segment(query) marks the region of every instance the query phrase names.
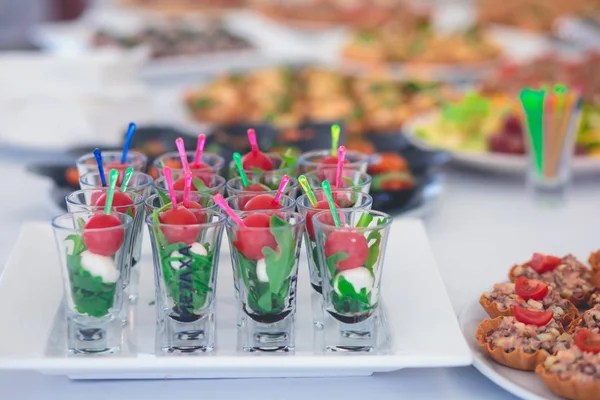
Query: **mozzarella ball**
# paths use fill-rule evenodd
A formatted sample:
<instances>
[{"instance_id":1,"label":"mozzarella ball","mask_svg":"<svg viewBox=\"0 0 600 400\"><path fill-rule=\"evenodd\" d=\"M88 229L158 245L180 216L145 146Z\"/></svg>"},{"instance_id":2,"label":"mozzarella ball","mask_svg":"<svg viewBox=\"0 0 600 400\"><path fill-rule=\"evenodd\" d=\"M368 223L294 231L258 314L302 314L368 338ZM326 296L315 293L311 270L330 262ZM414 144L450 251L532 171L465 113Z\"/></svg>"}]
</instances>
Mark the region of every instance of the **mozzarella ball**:
<instances>
[{"instance_id":1,"label":"mozzarella ball","mask_svg":"<svg viewBox=\"0 0 600 400\"><path fill-rule=\"evenodd\" d=\"M261 259L257 261L256 269L256 273L259 281L262 282L269 282L269 279L267 273L267 269L265 259Z\"/></svg>"},{"instance_id":2,"label":"mozzarella ball","mask_svg":"<svg viewBox=\"0 0 600 400\"><path fill-rule=\"evenodd\" d=\"M120 278L120 273L117 269L111 257L99 255L86 250L81 253L81 266L93 276L101 278L104 283L114 283Z\"/></svg>"},{"instance_id":3,"label":"mozzarella ball","mask_svg":"<svg viewBox=\"0 0 600 400\"><path fill-rule=\"evenodd\" d=\"M196 255L203 256L209 255L206 249L201 243L193 242L189 247L189 252ZM169 266L175 270L179 270L183 265L181 261L171 261ZM177 250L171 252L170 257L175 258L185 258L185 256Z\"/></svg>"},{"instance_id":4,"label":"mozzarella ball","mask_svg":"<svg viewBox=\"0 0 600 400\"><path fill-rule=\"evenodd\" d=\"M358 267L353 269L345 270L340 272L335 276L333 284L335 292L339 295L341 295L338 287L339 283L340 277L344 277L354 288L355 292L360 292L364 288L369 293L373 289L374 283L374 278L371 272L368 268L364 267Z\"/></svg>"}]
</instances>

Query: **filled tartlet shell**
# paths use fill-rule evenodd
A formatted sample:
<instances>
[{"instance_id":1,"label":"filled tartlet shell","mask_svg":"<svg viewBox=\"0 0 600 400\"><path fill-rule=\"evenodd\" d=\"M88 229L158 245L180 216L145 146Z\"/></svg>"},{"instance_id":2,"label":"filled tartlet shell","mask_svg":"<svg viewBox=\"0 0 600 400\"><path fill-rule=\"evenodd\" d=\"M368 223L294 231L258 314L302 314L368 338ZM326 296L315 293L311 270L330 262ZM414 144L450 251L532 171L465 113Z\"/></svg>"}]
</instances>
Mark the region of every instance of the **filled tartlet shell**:
<instances>
[{"instance_id":1,"label":"filled tartlet shell","mask_svg":"<svg viewBox=\"0 0 600 400\"><path fill-rule=\"evenodd\" d=\"M503 319L499 317L489 320L485 320L480 323L477 329L475 336L479 343L479 345L483 352L489 355L492 359L498 363L514 369L529 371L535 370L536 366L543 362L549 355L546 351L539 350L534 353L525 353L520 347L509 353L500 348L492 348L485 340L487 333L491 330L495 330L500 324Z\"/></svg>"},{"instance_id":2,"label":"filled tartlet shell","mask_svg":"<svg viewBox=\"0 0 600 400\"><path fill-rule=\"evenodd\" d=\"M592 269L591 277L588 281L592 284L598 289L600 289L600 250L590 254L588 261Z\"/></svg>"},{"instance_id":3,"label":"filled tartlet shell","mask_svg":"<svg viewBox=\"0 0 600 400\"><path fill-rule=\"evenodd\" d=\"M535 372L543 381L548 388L557 395L568 399L577 400L597 400L600 392L600 382L588 383L580 383L573 379L563 380L556 374L548 372L543 364L541 364L536 367Z\"/></svg>"}]
</instances>

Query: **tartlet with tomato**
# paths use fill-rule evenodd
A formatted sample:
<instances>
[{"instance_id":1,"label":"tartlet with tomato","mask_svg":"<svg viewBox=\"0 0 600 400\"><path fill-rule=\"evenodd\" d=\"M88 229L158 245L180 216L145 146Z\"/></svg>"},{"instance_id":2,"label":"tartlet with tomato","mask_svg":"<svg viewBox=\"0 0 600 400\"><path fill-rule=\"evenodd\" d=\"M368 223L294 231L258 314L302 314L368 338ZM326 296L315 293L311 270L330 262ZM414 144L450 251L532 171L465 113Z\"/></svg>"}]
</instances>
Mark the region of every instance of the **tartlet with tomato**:
<instances>
[{"instance_id":1,"label":"tartlet with tomato","mask_svg":"<svg viewBox=\"0 0 600 400\"><path fill-rule=\"evenodd\" d=\"M513 306L518 306L539 311L552 311L554 319L564 327L568 327L579 315L577 308L568 300L561 297L559 293L548 285L541 281L531 280L522 276L517 279L515 283L509 282L498 283L494 285L493 290L483 293L479 301L486 312L492 319L501 316L513 316Z\"/></svg>"},{"instance_id":2,"label":"tartlet with tomato","mask_svg":"<svg viewBox=\"0 0 600 400\"><path fill-rule=\"evenodd\" d=\"M588 261L592 268L592 275L590 281L596 288L600 289L600 249L598 251L591 253L588 259Z\"/></svg>"},{"instance_id":3,"label":"tartlet with tomato","mask_svg":"<svg viewBox=\"0 0 600 400\"><path fill-rule=\"evenodd\" d=\"M525 264L513 266L509 273L509 278L513 283L521 276L531 279L544 282L559 292L562 297L568 299L576 306L580 306L586 303L595 290L595 286L589 282L592 275L590 269L587 268L572 255L568 255L562 258L538 253L534 253L532 259Z\"/></svg>"},{"instance_id":4,"label":"tartlet with tomato","mask_svg":"<svg viewBox=\"0 0 600 400\"><path fill-rule=\"evenodd\" d=\"M570 333L575 334L582 329L588 329L594 333L600 333L600 305L596 305L596 306L582 313L577 319L572 322L569 329Z\"/></svg>"},{"instance_id":5,"label":"tartlet with tomato","mask_svg":"<svg viewBox=\"0 0 600 400\"><path fill-rule=\"evenodd\" d=\"M547 357L545 361L537 366L535 372L554 393L565 398L577 400L591 400L599 398L600 390L600 334L594 333L587 329L580 329L575 336L575 345L568 349L560 351L555 355Z\"/></svg>"},{"instance_id":6,"label":"tartlet with tomato","mask_svg":"<svg viewBox=\"0 0 600 400\"><path fill-rule=\"evenodd\" d=\"M479 343L481 349L495 361L508 367L521 370L532 371L549 356L560 350L568 349L572 342L572 337L566 333L561 325L553 319L553 313L549 311L541 311L515 306L513 312L514 316L499 317L481 322L478 327L475 336Z\"/></svg>"}]
</instances>

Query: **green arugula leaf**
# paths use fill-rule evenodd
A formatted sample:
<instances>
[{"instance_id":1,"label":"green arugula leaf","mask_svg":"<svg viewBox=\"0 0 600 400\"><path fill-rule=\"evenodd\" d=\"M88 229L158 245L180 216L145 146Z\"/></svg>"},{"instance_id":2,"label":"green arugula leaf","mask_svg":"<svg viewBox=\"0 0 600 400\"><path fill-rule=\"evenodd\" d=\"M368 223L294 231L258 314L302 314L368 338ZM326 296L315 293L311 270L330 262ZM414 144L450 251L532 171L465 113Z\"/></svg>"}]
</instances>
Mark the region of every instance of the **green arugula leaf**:
<instances>
[{"instance_id":1,"label":"green arugula leaf","mask_svg":"<svg viewBox=\"0 0 600 400\"><path fill-rule=\"evenodd\" d=\"M263 311L267 314L271 312L273 308L271 292L267 291L260 296L258 300L258 304Z\"/></svg>"},{"instance_id":2,"label":"green arugula leaf","mask_svg":"<svg viewBox=\"0 0 600 400\"><path fill-rule=\"evenodd\" d=\"M169 197L166 193L161 190L158 190L158 194L162 201L163 205L171 204L171 201Z\"/></svg>"},{"instance_id":3,"label":"green arugula leaf","mask_svg":"<svg viewBox=\"0 0 600 400\"><path fill-rule=\"evenodd\" d=\"M200 178L196 177L195 176L192 180L192 183L195 188L198 192L203 192L210 191L210 190Z\"/></svg>"},{"instance_id":4,"label":"green arugula leaf","mask_svg":"<svg viewBox=\"0 0 600 400\"><path fill-rule=\"evenodd\" d=\"M372 308L370 301L370 296L364 288L357 293L353 285L342 276L337 276L337 285L338 293L334 290L332 293L332 304L337 311L343 314L351 314L369 312Z\"/></svg>"},{"instance_id":5,"label":"green arugula leaf","mask_svg":"<svg viewBox=\"0 0 600 400\"><path fill-rule=\"evenodd\" d=\"M133 209L132 208L128 208L126 212L126 215L130 216L132 218L134 217L133 213Z\"/></svg>"},{"instance_id":6,"label":"green arugula leaf","mask_svg":"<svg viewBox=\"0 0 600 400\"><path fill-rule=\"evenodd\" d=\"M255 181L261 181L264 174L264 172L262 169L254 167L252 167L251 170L251 177L248 177Z\"/></svg>"},{"instance_id":7,"label":"green arugula leaf","mask_svg":"<svg viewBox=\"0 0 600 400\"><path fill-rule=\"evenodd\" d=\"M367 259L365 262L365 267L372 271L374 266L377 261L380 252L381 234L379 231L372 231L367 238L367 244L372 240L376 240L373 244L369 246ZM386 223L387 219L382 217L377 223L378 226Z\"/></svg>"},{"instance_id":8,"label":"green arugula leaf","mask_svg":"<svg viewBox=\"0 0 600 400\"><path fill-rule=\"evenodd\" d=\"M374 218L371 214L367 212L363 212L363 213L359 219L358 223L357 223L356 227L360 228L364 228L368 227L371 222L372 222Z\"/></svg>"},{"instance_id":9,"label":"green arugula leaf","mask_svg":"<svg viewBox=\"0 0 600 400\"><path fill-rule=\"evenodd\" d=\"M92 276L88 271L83 268L80 255L67 255L67 265L72 299L75 306L80 313L95 317L100 317L105 316L113 305L116 287L116 283L103 283L102 278Z\"/></svg>"},{"instance_id":10,"label":"green arugula leaf","mask_svg":"<svg viewBox=\"0 0 600 400\"><path fill-rule=\"evenodd\" d=\"M326 259L326 264L331 277L333 278L335 276L336 272L336 264L348 258L350 256L345 252L337 252L330 256Z\"/></svg>"},{"instance_id":11,"label":"green arugula leaf","mask_svg":"<svg viewBox=\"0 0 600 400\"><path fill-rule=\"evenodd\" d=\"M77 224L79 229L82 230L85 226L85 220L83 218L79 217L77 220Z\"/></svg>"},{"instance_id":12,"label":"green arugula leaf","mask_svg":"<svg viewBox=\"0 0 600 400\"><path fill-rule=\"evenodd\" d=\"M282 162L279 168L281 169L288 168L292 169L296 167L297 163L297 159L298 158L293 155L293 149L289 148L288 148L284 154L281 154Z\"/></svg>"},{"instance_id":13,"label":"green arugula leaf","mask_svg":"<svg viewBox=\"0 0 600 400\"><path fill-rule=\"evenodd\" d=\"M281 289L284 283L289 276L293 267L295 260L294 253L295 249L293 237L292 228L288 223L276 215L272 215L270 221L271 232L274 236L279 248L279 255L269 247L262 248L262 252L265 257L266 268L266 272L269 279L269 290L273 293L278 293Z\"/></svg>"},{"instance_id":14,"label":"green arugula leaf","mask_svg":"<svg viewBox=\"0 0 600 400\"><path fill-rule=\"evenodd\" d=\"M73 247L72 254L73 256L77 256L81 254L82 252L86 250L86 248L81 235L73 234L66 237L65 241L69 240L73 241Z\"/></svg>"}]
</instances>

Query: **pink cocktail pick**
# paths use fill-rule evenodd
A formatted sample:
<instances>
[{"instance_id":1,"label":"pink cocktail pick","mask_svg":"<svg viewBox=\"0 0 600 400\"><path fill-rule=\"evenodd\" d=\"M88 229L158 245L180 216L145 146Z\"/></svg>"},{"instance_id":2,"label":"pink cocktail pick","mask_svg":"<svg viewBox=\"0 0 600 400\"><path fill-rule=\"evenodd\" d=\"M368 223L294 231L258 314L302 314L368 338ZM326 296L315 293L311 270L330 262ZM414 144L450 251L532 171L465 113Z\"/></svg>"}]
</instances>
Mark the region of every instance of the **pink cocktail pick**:
<instances>
[{"instance_id":1,"label":"pink cocktail pick","mask_svg":"<svg viewBox=\"0 0 600 400\"><path fill-rule=\"evenodd\" d=\"M181 137L176 139L176 144L180 157L184 173L187 173L189 170L189 165L186 152L185 149L183 140Z\"/></svg>"},{"instance_id":2,"label":"pink cocktail pick","mask_svg":"<svg viewBox=\"0 0 600 400\"><path fill-rule=\"evenodd\" d=\"M193 178L193 174L189 171L185 173L184 191L183 200L183 204L185 208L189 208L190 196L192 182Z\"/></svg>"},{"instance_id":3,"label":"pink cocktail pick","mask_svg":"<svg viewBox=\"0 0 600 400\"><path fill-rule=\"evenodd\" d=\"M198 134L198 139L195 156L194 162L193 164L195 168L199 168L202 158L203 150L205 145L206 139L206 135L202 134L200 134L199 136Z\"/></svg>"},{"instance_id":4,"label":"pink cocktail pick","mask_svg":"<svg viewBox=\"0 0 600 400\"><path fill-rule=\"evenodd\" d=\"M167 186L167 187L171 201L173 210L177 210L177 200L176 195L173 184L172 171L170 167L165 167L163 172L164 172L165 179Z\"/></svg>"},{"instance_id":5,"label":"pink cocktail pick","mask_svg":"<svg viewBox=\"0 0 600 400\"><path fill-rule=\"evenodd\" d=\"M213 198L214 202L220 207L224 210L224 211L235 223L241 227L245 227L245 225L243 221L236 213L226 202L222 195L220 194L216 194Z\"/></svg>"},{"instance_id":6,"label":"pink cocktail pick","mask_svg":"<svg viewBox=\"0 0 600 400\"><path fill-rule=\"evenodd\" d=\"M346 152L346 150L345 146L340 146L337 153L338 159L337 163L336 180L336 186L337 188L341 188L342 182L342 175L343 171Z\"/></svg>"},{"instance_id":7,"label":"pink cocktail pick","mask_svg":"<svg viewBox=\"0 0 600 400\"><path fill-rule=\"evenodd\" d=\"M279 204L279 203L284 192L286 188L290 181L290 177L288 175L284 175L281 180L279 187L272 201L274 205L275 204Z\"/></svg>"},{"instance_id":8,"label":"pink cocktail pick","mask_svg":"<svg viewBox=\"0 0 600 400\"><path fill-rule=\"evenodd\" d=\"M256 133L254 129L248 129L247 134L248 138L251 148L251 150L254 155L258 154L259 150L256 135Z\"/></svg>"}]
</instances>

